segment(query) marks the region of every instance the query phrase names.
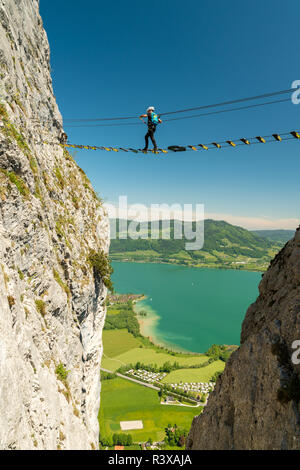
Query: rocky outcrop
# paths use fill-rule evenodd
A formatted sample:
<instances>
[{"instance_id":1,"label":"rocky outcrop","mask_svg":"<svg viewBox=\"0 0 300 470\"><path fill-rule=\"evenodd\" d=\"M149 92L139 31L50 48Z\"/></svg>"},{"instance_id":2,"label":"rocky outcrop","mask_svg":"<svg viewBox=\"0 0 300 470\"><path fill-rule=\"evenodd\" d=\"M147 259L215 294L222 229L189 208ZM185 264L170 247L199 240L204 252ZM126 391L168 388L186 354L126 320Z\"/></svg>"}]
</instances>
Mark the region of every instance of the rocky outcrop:
<instances>
[{"instance_id":1,"label":"rocky outcrop","mask_svg":"<svg viewBox=\"0 0 300 470\"><path fill-rule=\"evenodd\" d=\"M97 419L100 397L100 379L101 339L105 313L105 300L109 275L109 268L106 255L109 245L109 224L101 203L84 173L77 165L69 153L57 144L62 131L62 121L53 93L50 73L48 41L39 14L37 0L6 0L0 2L0 261L0 449L98 449L98 424Z\"/></svg>"},{"instance_id":2,"label":"rocky outcrop","mask_svg":"<svg viewBox=\"0 0 300 470\"><path fill-rule=\"evenodd\" d=\"M300 229L298 229L295 236L273 260L268 271L264 275L259 288L260 294L257 300L248 310L242 328L240 348L232 355L209 400L208 405L202 414L194 419L187 443L188 449L300 449L300 364L296 364L297 354L292 359L295 350L292 346L294 341L300 340Z\"/></svg>"}]
</instances>

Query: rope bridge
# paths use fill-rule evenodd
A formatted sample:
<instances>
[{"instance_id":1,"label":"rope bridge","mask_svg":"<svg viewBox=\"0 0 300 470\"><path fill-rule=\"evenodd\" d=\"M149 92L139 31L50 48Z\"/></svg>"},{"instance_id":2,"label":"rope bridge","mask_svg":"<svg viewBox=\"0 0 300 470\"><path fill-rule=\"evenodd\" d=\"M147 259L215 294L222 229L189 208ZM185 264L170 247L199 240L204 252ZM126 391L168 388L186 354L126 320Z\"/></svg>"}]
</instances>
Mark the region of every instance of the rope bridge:
<instances>
[{"instance_id":1,"label":"rope bridge","mask_svg":"<svg viewBox=\"0 0 300 470\"><path fill-rule=\"evenodd\" d=\"M290 140L300 139L300 131L292 131L287 133L276 133L266 136L259 136L248 138L230 139L220 142L214 142L207 144L195 144L183 146L176 145L172 145L164 149L160 148L156 151L131 148L98 146L82 145L67 143L51 143L44 141L43 144L54 145L58 145L64 148L71 148L97 151L98 150L110 152L123 152L144 153L166 154L169 152L174 152L197 151L203 150L205 151L215 149L234 148L240 146L249 146L255 144L265 144L275 142L282 142Z\"/></svg>"}]
</instances>

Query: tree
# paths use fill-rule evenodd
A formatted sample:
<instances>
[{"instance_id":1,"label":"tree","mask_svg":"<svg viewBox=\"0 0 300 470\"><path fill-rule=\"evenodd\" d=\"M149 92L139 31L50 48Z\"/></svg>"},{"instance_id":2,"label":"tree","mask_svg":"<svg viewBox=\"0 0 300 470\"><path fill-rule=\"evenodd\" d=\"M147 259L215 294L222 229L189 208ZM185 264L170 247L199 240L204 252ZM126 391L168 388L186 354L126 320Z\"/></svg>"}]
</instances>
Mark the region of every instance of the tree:
<instances>
[{"instance_id":1,"label":"tree","mask_svg":"<svg viewBox=\"0 0 300 470\"><path fill-rule=\"evenodd\" d=\"M211 379L212 382L216 382L218 378L222 373L223 372L218 371L216 372L215 373Z\"/></svg>"},{"instance_id":2,"label":"tree","mask_svg":"<svg viewBox=\"0 0 300 470\"><path fill-rule=\"evenodd\" d=\"M175 440L174 437L171 437L169 440L169 445L172 447L176 446Z\"/></svg>"},{"instance_id":3,"label":"tree","mask_svg":"<svg viewBox=\"0 0 300 470\"><path fill-rule=\"evenodd\" d=\"M181 435L179 438L178 442L178 446L180 447L184 447L185 445L185 443L186 439L184 435Z\"/></svg>"}]
</instances>

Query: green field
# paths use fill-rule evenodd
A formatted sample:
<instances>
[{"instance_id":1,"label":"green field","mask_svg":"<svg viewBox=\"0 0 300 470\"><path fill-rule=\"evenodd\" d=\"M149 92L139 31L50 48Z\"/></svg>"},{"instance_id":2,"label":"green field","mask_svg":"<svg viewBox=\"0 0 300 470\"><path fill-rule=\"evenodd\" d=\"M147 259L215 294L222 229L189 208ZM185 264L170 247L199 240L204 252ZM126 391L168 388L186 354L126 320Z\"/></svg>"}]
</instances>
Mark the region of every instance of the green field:
<instances>
[{"instance_id":1,"label":"green field","mask_svg":"<svg viewBox=\"0 0 300 470\"><path fill-rule=\"evenodd\" d=\"M183 368L172 372L164 379L164 383L195 382L208 382L217 371L223 371L225 366L224 362L220 360L216 361L205 367L193 369L186 368L186 366L201 364L208 361L209 357L205 355L196 356L187 354L173 355L158 350L154 348L139 347L142 343L126 330L106 330L103 332L104 354L101 364L103 368L114 372L124 365L134 364L138 361L147 365L154 364L160 367L167 362L173 363L178 362Z\"/></svg>"},{"instance_id":2,"label":"green field","mask_svg":"<svg viewBox=\"0 0 300 470\"><path fill-rule=\"evenodd\" d=\"M173 371L165 377L162 382L167 383L174 383L185 382L189 383L196 382L209 382L212 377L216 372L223 371L225 367L225 362L218 360L205 367L201 368L191 369L181 369Z\"/></svg>"},{"instance_id":3,"label":"green field","mask_svg":"<svg viewBox=\"0 0 300 470\"><path fill-rule=\"evenodd\" d=\"M192 382L208 382L217 371L223 371L225 364L221 359L204 367L188 368L193 365L197 366L206 362L211 358L204 354L193 354L173 353L155 346L139 335L131 316L135 315L131 306L123 301L119 303L114 298L114 304L109 307L107 322L107 326L113 329L103 329L103 344L104 350L101 367L114 372L122 366L134 365L138 362L150 366L162 367L166 363L174 364L176 361L182 368L168 374L163 382L167 383ZM166 426L175 424L179 427L189 430L194 416L200 414L202 408L176 405L161 405L157 391L142 386L125 379L116 378L102 381L101 398L101 405L99 415L101 426L100 432L102 437L108 437L120 432L120 421L143 420L144 430L128 431L132 436L135 443L147 441L151 437L153 441L159 441L164 438ZM133 332L137 332L136 336L123 327L126 322Z\"/></svg>"},{"instance_id":4,"label":"green field","mask_svg":"<svg viewBox=\"0 0 300 470\"><path fill-rule=\"evenodd\" d=\"M138 348L141 342L137 339L125 329L120 329L116 330L103 330L103 341L104 351L105 355L111 358L115 357L128 351L134 348Z\"/></svg>"},{"instance_id":5,"label":"green field","mask_svg":"<svg viewBox=\"0 0 300 470\"><path fill-rule=\"evenodd\" d=\"M183 354L174 356L165 352L161 352L154 348L139 347L142 345L140 340L136 338L126 330L104 330L103 333L104 355L102 362L102 367L115 372L121 365L128 364L134 364L138 361L145 364L155 364L159 367L168 362L172 363L177 362L184 367L188 365L197 365L206 362L209 358L205 355L193 355Z\"/></svg>"},{"instance_id":6,"label":"green field","mask_svg":"<svg viewBox=\"0 0 300 470\"><path fill-rule=\"evenodd\" d=\"M138 361L145 364L155 364L159 367L163 365L164 363L169 362L172 364L177 361L181 366L192 365L197 365L205 362L209 359L206 355L200 356L173 356L169 354L165 353L158 352L154 349L150 348L137 348L128 351L123 354L117 356L116 358L122 362L129 364L134 364Z\"/></svg>"},{"instance_id":7,"label":"green field","mask_svg":"<svg viewBox=\"0 0 300 470\"><path fill-rule=\"evenodd\" d=\"M164 428L170 423L189 430L194 416L199 415L202 409L201 407L193 408L178 406L169 406L160 404L160 400L156 391L150 389L119 378L102 381L101 404L99 415L100 431L102 436L108 436L116 432L120 432L120 421L133 420L143 420L144 429L133 431L127 431L132 435L134 442L146 441L150 436L154 441L164 439Z\"/></svg>"}]
</instances>

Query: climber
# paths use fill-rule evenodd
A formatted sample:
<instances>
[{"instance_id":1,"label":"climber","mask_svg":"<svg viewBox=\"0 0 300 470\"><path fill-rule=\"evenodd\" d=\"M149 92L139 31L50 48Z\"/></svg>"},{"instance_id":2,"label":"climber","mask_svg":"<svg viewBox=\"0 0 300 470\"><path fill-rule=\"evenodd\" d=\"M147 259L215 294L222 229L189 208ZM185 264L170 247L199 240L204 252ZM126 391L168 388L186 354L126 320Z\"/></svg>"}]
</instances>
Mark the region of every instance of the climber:
<instances>
[{"instance_id":1,"label":"climber","mask_svg":"<svg viewBox=\"0 0 300 470\"><path fill-rule=\"evenodd\" d=\"M156 126L160 123L162 123L162 120L154 113L155 109L154 107L149 107L147 110L147 114L144 114L140 116L140 118L144 123L143 118L148 118L148 131L146 135L145 136L145 147L142 151L148 151L149 136L154 146L154 149L155 153L158 149L157 150L157 145L154 136L154 134L156 130Z\"/></svg>"}]
</instances>

